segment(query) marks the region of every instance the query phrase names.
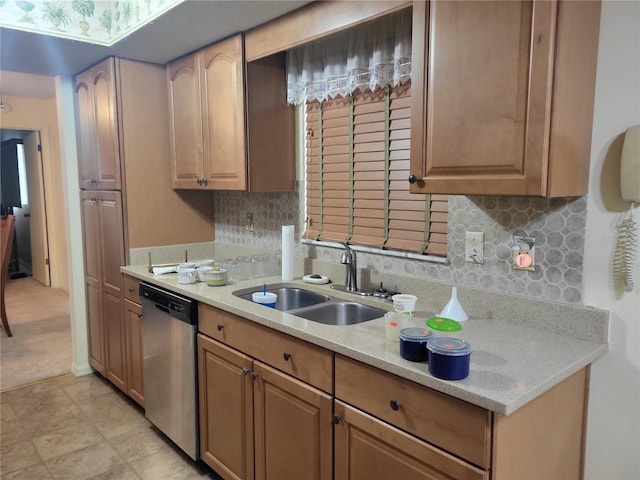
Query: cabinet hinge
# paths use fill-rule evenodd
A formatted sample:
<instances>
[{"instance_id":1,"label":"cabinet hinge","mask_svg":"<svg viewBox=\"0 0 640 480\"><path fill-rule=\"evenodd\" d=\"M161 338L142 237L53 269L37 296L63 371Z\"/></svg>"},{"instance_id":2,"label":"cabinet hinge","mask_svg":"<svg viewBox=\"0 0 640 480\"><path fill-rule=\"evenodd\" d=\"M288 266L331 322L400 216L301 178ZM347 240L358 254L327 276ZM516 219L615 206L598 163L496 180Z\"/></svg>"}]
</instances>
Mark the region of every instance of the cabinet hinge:
<instances>
[{"instance_id":1,"label":"cabinet hinge","mask_svg":"<svg viewBox=\"0 0 640 480\"><path fill-rule=\"evenodd\" d=\"M45 265L49 266L50 265L49 258L46 258L45 261Z\"/></svg>"}]
</instances>

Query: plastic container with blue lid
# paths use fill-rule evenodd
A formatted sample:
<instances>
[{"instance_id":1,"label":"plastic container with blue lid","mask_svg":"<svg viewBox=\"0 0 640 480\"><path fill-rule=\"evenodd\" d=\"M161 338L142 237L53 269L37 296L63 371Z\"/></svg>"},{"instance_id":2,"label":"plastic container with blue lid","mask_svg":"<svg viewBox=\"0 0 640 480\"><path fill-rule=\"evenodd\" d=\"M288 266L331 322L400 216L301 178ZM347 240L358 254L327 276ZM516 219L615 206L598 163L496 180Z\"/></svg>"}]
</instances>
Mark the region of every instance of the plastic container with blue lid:
<instances>
[{"instance_id":1,"label":"plastic container with blue lid","mask_svg":"<svg viewBox=\"0 0 640 480\"><path fill-rule=\"evenodd\" d=\"M419 362L423 362L427 360L427 354L426 345L428 341L432 336L432 332L424 328L405 328L400 331L398 337L400 341L400 353L403 358L410 361Z\"/></svg>"},{"instance_id":2,"label":"plastic container with blue lid","mask_svg":"<svg viewBox=\"0 0 640 480\"><path fill-rule=\"evenodd\" d=\"M469 369L471 352L471 348L470 344L460 339L449 337L434 337L427 342L427 346L429 366L429 372L436 377L447 380L460 380L466 378L469 374Z\"/></svg>"}]
</instances>

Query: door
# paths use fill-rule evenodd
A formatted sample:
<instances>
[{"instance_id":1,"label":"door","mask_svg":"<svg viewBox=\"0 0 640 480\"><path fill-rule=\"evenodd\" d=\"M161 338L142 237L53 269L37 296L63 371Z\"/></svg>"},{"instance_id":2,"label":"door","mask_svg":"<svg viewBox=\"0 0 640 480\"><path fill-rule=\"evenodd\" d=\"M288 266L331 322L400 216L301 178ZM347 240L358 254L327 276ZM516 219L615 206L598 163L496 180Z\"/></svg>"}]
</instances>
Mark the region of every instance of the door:
<instances>
[{"instance_id":1,"label":"door","mask_svg":"<svg viewBox=\"0 0 640 480\"><path fill-rule=\"evenodd\" d=\"M254 361L254 371L257 377L254 388L255 448L255 480L279 480L286 479L329 480L333 479L332 397L313 387L268 366L258 361Z\"/></svg>"},{"instance_id":2,"label":"door","mask_svg":"<svg viewBox=\"0 0 640 480\"><path fill-rule=\"evenodd\" d=\"M457 2L415 2L413 33L414 82L417 87L413 92L411 152L412 193L532 195L545 195L546 181L553 51L556 11L556 3L548 1L501 1Z\"/></svg>"},{"instance_id":3,"label":"door","mask_svg":"<svg viewBox=\"0 0 640 480\"><path fill-rule=\"evenodd\" d=\"M252 358L207 337L199 334L198 339L199 398L200 410L200 452L202 460L228 479L241 480L252 480L254 476L254 440L253 393Z\"/></svg>"},{"instance_id":4,"label":"door","mask_svg":"<svg viewBox=\"0 0 640 480\"><path fill-rule=\"evenodd\" d=\"M203 173L203 152L202 121L198 67L198 54L192 54L167 64L167 69L170 116L170 140L172 171L172 184L174 189L196 189L201 188Z\"/></svg>"},{"instance_id":5,"label":"door","mask_svg":"<svg viewBox=\"0 0 640 480\"><path fill-rule=\"evenodd\" d=\"M102 310L101 312L102 296L100 238L100 224L97 191L81 191L81 199L84 251L84 272L86 293L89 358L90 365L102 375L106 375L105 342Z\"/></svg>"},{"instance_id":6,"label":"door","mask_svg":"<svg viewBox=\"0 0 640 480\"><path fill-rule=\"evenodd\" d=\"M92 90L93 94L92 98L94 111L95 145L95 150L99 164L98 168L99 174L95 188L117 190L121 189L120 166L120 155L118 131L118 121L116 107L116 85L115 60L110 58L91 68Z\"/></svg>"},{"instance_id":7,"label":"door","mask_svg":"<svg viewBox=\"0 0 640 480\"><path fill-rule=\"evenodd\" d=\"M247 183L245 135L244 68L243 55L243 37L238 35L229 39L206 48L201 53L201 86L204 140L204 163L205 183L209 189L234 190L246 190Z\"/></svg>"},{"instance_id":8,"label":"door","mask_svg":"<svg viewBox=\"0 0 640 480\"><path fill-rule=\"evenodd\" d=\"M142 306L126 298L124 299L125 319L126 355L127 375L128 385L127 390L128 395L144 408L144 390L143 367L142 312Z\"/></svg>"},{"instance_id":9,"label":"door","mask_svg":"<svg viewBox=\"0 0 640 480\"><path fill-rule=\"evenodd\" d=\"M94 108L93 108L91 72L87 71L76 76L75 81L76 134L77 138L78 161L80 188L85 189L96 188L96 183L99 175L98 168L98 163L95 158L96 152L95 146L94 121Z\"/></svg>"},{"instance_id":10,"label":"door","mask_svg":"<svg viewBox=\"0 0 640 480\"><path fill-rule=\"evenodd\" d=\"M27 181L29 212L29 222L31 253L32 273L33 278L46 286L50 286L49 254L47 228L47 224L42 157L40 146L40 132L32 132L24 137L24 150Z\"/></svg>"},{"instance_id":11,"label":"door","mask_svg":"<svg viewBox=\"0 0 640 480\"><path fill-rule=\"evenodd\" d=\"M387 480L391 479L414 480L434 480L451 479L484 480L489 478L488 472L477 468L406 433L343 403L335 400L335 480Z\"/></svg>"}]
</instances>

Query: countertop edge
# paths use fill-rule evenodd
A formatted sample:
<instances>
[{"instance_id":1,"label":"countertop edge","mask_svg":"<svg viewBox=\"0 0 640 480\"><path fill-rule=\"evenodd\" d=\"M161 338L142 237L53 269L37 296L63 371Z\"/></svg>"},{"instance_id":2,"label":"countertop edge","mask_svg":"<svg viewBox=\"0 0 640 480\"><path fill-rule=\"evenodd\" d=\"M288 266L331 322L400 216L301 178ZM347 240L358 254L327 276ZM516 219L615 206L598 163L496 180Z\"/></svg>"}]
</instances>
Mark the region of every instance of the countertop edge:
<instances>
[{"instance_id":1,"label":"countertop edge","mask_svg":"<svg viewBox=\"0 0 640 480\"><path fill-rule=\"evenodd\" d=\"M242 317L264 326L332 351L424 386L499 414L508 415L604 355L608 350L608 344L582 341L593 345L591 351L539 383L528 388L525 393L520 395L512 402L503 402L469 390L462 384L458 384L454 381L447 381L424 375L424 364L400 365L386 360L380 357L304 331L287 325L282 322L268 318L274 311L266 311L263 316L244 308L210 298L188 289L189 285L173 285L166 281L137 266L123 266L121 272L136 278L176 292L208 305ZM313 285L302 284L299 279L289 282L313 290ZM269 283L280 283L277 277L266 279ZM245 288L241 283L233 290ZM255 286L255 281L247 283L247 286ZM287 317L285 311L278 313Z\"/></svg>"}]
</instances>

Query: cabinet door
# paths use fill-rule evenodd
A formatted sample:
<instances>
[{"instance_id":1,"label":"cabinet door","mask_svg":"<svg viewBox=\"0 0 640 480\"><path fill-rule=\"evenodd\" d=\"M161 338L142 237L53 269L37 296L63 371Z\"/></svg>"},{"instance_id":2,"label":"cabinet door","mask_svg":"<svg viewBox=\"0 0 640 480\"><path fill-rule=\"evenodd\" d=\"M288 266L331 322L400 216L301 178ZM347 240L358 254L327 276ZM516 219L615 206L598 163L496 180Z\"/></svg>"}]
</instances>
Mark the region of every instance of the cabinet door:
<instances>
[{"instance_id":1,"label":"cabinet door","mask_svg":"<svg viewBox=\"0 0 640 480\"><path fill-rule=\"evenodd\" d=\"M140 405L144 408L144 396L142 330L142 306L125 298L124 301L124 311L126 350L127 381L127 393L132 398Z\"/></svg>"},{"instance_id":2,"label":"cabinet door","mask_svg":"<svg viewBox=\"0 0 640 480\"><path fill-rule=\"evenodd\" d=\"M78 155L78 162L80 181L80 187L84 189L95 188L98 177L98 163L96 159L96 155L94 131L94 119L93 96L91 72L87 71L77 75L75 79L75 98L76 120L76 128Z\"/></svg>"},{"instance_id":3,"label":"cabinet door","mask_svg":"<svg viewBox=\"0 0 640 480\"><path fill-rule=\"evenodd\" d=\"M253 378L250 373L253 359L198 333L198 360L200 419L200 454L202 460L221 474L227 479L253 479L254 474L253 465Z\"/></svg>"},{"instance_id":4,"label":"cabinet door","mask_svg":"<svg viewBox=\"0 0 640 480\"><path fill-rule=\"evenodd\" d=\"M125 326L122 297L113 296L109 293L105 292L102 298L103 319L106 348L106 377L123 392L127 393L127 372Z\"/></svg>"},{"instance_id":5,"label":"cabinet door","mask_svg":"<svg viewBox=\"0 0 640 480\"><path fill-rule=\"evenodd\" d=\"M86 292L89 363L98 372L105 375L105 359L103 327L101 307L102 293L100 263L100 225L97 192L83 191L81 195L83 233L84 251L84 271Z\"/></svg>"},{"instance_id":6,"label":"cabinet door","mask_svg":"<svg viewBox=\"0 0 640 480\"><path fill-rule=\"evenodd\" d=\"M203 177L203 139L198 66L198 54L192 54L172 62L167 65L170 117L170 140L173 189L201 189L200 182Z\"/></svg>"},{"instance_id":7,"label":"cabinet door","mask_svg":"<svg viewBox=\"0 0 640 480\"><path fill-rule=\"evenodd\" d=\"M332 428L332 397L319 390L259 362L254 361L254 371L257 376L254 405L255 413L255 480L279 480L286 479L329 480L333 478L332 469L333 451Z\"/></svg>"},{"instance_id":8,"label":"cabinet door","mask_svg":"<svg viewBox=\"0 0 640 480\"><path fill-rule=\"evenodd\" d=\"M120 153L118 131L118 121L116 109L116 91L115 62L113 58L109 58L90 69L92 82L95 128L95 145L97 156L97 161L99 162L97 183L95 188L117 190L121 189L120 164Z\"/></svg>"},{"instance_id":9,"label":"cabinet door","mask_svg":"<svg viewBox=\"0 0 640 480\"><path fill-rule=\"evenodd\" d=\"M483 480L489 478L488 472L477 468L408 434L341 402L336 400L335 405L335 413L337 421L335 428L335 480L385 480L392 479L415 480L438 480L449 478L472 480Z\"/></svg>"},{"instance_id":10,"label":"cabinet door","mask_svg":"<svg viewBox=\"0 0 640 480\"><path fill-rule=\"evenodd\" d=\"M414 2L413 44L415 99L412 113L411 172L418 181L411 185L411 193L502 195L545 195L547 182L548 143L556 2L544 1L493 1L467 2Z\"/></svg>"},{"instance_id":11,"label":"cabinet door","mask_svg":"<svg viewBox=\"0 0 640 480\"><path fill-rule=\"evenodd\" d=\"M206 186L211 189L232 190L243 190L247 188L245 132L243 37L239 35L209 47L200 52L201 57L201 88L204 136L204 169Z\"/></svg>"},{"instance_id":12,"label":"cabinet door","mask_svg":"<svg viewBox=\"0 0 640 480\"><path fill-rule=\"evenodd\" d=\"M125 261L124 234L121 193L115 192L96 192L99 199L98 207L99 212L101 243L101 262L102 282L103 290L115 297L122 298L123 275L120 271L120 266L124 265Z\"/></svg>"}]
</instances>

